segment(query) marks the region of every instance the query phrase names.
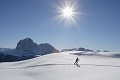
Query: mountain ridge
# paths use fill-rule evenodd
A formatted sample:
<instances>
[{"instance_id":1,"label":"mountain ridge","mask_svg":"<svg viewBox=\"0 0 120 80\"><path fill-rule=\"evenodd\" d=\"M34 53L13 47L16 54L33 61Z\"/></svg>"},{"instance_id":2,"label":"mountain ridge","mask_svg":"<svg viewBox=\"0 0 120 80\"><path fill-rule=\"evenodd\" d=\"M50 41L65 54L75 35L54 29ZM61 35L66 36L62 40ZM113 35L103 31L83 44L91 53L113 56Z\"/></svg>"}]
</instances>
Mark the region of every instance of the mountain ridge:
<instances>
[{"instance_id":1,"label":"mountain ridge","mask_svg":"<svg viewBox=\"0 0 120 80\"><path fill-rule=\"evenodd\" d=\"M52 53L56 52L60 52L48 43L44 43L40 44L35 43L31 38L26 38L24 39L19 41L17 44L16 48L14 49L0 48L0 62L8 62L17 61L29 59L36 57L36 55L43 55Z\"/></svg>"}]
</instances>

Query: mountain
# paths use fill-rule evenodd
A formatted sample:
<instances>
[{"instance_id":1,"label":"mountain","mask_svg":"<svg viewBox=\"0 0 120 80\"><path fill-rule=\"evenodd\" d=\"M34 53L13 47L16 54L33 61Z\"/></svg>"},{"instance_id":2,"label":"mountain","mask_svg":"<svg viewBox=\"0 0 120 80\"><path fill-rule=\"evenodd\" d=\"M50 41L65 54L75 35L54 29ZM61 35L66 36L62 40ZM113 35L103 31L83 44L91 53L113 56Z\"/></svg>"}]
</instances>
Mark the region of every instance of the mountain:
<instances>
[{"instance_id":1,"label":"mountain","mask_svg":"<svg viewBox=\"0 0 120 80\"><path fill-rule=\"evenodd\" d=\"M55 52L60 52L48 43L43 43L38 45L37 43L33 42L34 41L30 38L25 38L27 39L20 40L17 44L16 48L14 49L4 49L0 48L0 62L6 62L17 61L29 59L36 57L36 55L42 55L49 54Z\"/></svg>"},{"instance_id":2,"label":"mountain","mask_svg":"<svg viewBox=\"0 0 120 80\"><path fill-rule=\"evenodd\" d=\"M83 48L79 47L81 48L78 48L66 49L61 50L61 52L70 51L94 51L92 50Z\"/></svg>"},{"instance_id":3,"label":"mountain","mask_svg":"<svg viewBox=\"0 0 120 80\"><path fill-rule=\"evenodd\" d=\"M27 39L20 40L17 44L16 50L19 52L32 53L36 53L39 49L37 44L33 42L34 41L30 38L25 38Z\"/></svg>"},{"instance_id":4,"label":"mountain","mask_svg":"<svg viewBox=\"0 0 120 80\"><path fill-rule=\"evenodd\" d=\"M27 39L20 40L17 44L16 50L21 53L21 52L24 53L32 54L30 53L34 54L38 54L43 55L55 52L60 52L57 50L52 46L48 43L44 43L37 45L39 44L34 43L32 39L30 38L25 38Z\"/></svg>"},{"instance_id":5,"label":"mountain","mask_svg":"<svg viewBox=\"0 0 120 80\"><path fill-rule=\"evenodd\" d=\"M8 51L13 49L10 48L1 48L0 46L0 51Z\"/></svg>"}]
</instances>

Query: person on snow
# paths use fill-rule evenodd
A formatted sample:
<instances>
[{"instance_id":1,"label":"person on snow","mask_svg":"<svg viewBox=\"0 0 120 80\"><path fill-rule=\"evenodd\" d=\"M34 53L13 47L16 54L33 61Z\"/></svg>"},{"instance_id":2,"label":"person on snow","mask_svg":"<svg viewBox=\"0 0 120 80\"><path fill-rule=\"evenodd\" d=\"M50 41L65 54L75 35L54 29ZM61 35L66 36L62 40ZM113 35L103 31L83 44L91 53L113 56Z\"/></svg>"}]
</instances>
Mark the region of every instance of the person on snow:
<instances>
[{"instance_id":1,"label":"person on snow","mask_svg":"<svg viewBox=\"0 0 120 80\"><path fill-rule=\"evenodd\" d=\"M77 57L76 60L74 64L78 64L79 59Z\"/></svg>"}]
</instances>

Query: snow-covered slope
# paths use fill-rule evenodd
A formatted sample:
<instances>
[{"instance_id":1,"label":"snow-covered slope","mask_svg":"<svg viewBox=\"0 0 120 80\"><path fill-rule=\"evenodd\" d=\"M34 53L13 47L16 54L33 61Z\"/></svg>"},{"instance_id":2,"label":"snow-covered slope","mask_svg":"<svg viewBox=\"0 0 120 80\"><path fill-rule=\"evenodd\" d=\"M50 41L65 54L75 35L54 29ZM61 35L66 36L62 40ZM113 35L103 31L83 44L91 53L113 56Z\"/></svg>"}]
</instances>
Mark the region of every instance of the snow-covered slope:
<instances>
[{"instance_id":1,"label":"snow-covered slope","mask_svg":"<svg viewBox=\"0 0 120 80\"><path fill-rule=\"evenodd\" d=\"M120 53L108 52L105 53L101 52L97 53L93 52L73 51L68 51L70 52L55 53L42 56L40 56L36 58L31 59L23 61L15 62L10 62L0 63L0 80L67 80L65 79L74 80L120 80L120 75L119 77L120 71L120 59L118 56L117 58L112 55L116 54L120 54ZM78 57L80 60L77 66L73 64L75 60ZM102 56L100 55L104 55L105 56Z\"/></svg>"},{"instance_id":2,"label":"snow-covered slope","mask_svg":"<svg viewBox=\"0 0 120 80\"><path fill-rule=\"evenodd\" d=\"M9 51L13 49L10 48L1 48L0 46L0 51Z\"/></svg>"}]
</instances>

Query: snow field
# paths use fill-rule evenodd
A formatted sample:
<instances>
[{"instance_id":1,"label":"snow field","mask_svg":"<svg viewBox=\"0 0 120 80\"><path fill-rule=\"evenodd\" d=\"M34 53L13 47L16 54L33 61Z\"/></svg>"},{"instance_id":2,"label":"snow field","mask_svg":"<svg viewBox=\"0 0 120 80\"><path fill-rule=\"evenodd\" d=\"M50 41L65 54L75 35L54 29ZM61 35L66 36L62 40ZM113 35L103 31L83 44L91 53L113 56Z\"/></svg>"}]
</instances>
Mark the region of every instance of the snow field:
<instances>
[{"instance_id":1,"label":"snow field","mask_svg":"<svg viewBox=\"0 0 120 80\"><path fill-rule=\"evenodd\" d=\"M70 52L55 53L42 56L40 56L36 58L31 59L23 61L15 62L10 62L0 63L0 80L36 80L67 80L65 79L74 80L120 80L120 75L119 77L120 71L120 58L107 57L92 55L88 55L92 53L90 52L85 52L82 54L88 54L86 55L75 55L76 53L80 53L80 51L68 51ZM99 54L106 55L106 54L110 56L116 53L112 52L114 53L108 52L104 53L100 52L101 53L96 53ZM73 65L74 62L77 57L80 59L80 60L77 67L77 65Z\"/></svg>"}]
</instances>

